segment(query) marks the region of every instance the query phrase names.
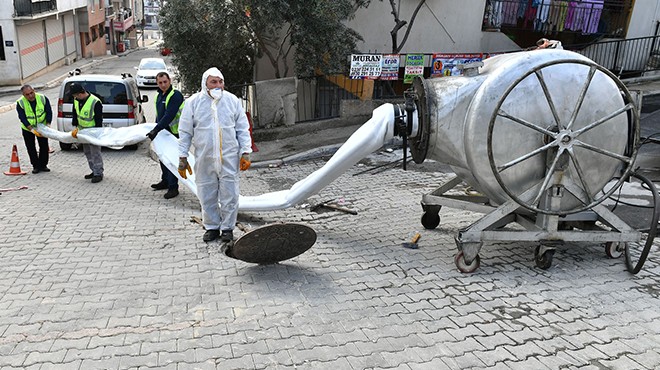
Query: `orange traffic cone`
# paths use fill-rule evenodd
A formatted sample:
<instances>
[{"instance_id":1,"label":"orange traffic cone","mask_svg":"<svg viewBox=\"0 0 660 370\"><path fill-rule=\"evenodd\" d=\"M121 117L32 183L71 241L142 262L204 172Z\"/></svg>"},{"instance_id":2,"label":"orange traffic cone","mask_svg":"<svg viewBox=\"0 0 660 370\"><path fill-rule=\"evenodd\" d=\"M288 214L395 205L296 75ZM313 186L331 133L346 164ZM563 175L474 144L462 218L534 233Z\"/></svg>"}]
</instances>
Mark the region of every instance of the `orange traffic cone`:
<instances>
[{"instance_id":1,"label":"orange traffic cone","mask_svg":"<svg viewBox=\"0 0 660 370\"><path fill-rule=\"evenodd\" d=\"M10 167L9 171L3 173L6 175L24 175L27 173L22 171L21 172L20 166L17 149L16 145L14 144L13 146L11 160Z\"/></svg>"}]
</instances>

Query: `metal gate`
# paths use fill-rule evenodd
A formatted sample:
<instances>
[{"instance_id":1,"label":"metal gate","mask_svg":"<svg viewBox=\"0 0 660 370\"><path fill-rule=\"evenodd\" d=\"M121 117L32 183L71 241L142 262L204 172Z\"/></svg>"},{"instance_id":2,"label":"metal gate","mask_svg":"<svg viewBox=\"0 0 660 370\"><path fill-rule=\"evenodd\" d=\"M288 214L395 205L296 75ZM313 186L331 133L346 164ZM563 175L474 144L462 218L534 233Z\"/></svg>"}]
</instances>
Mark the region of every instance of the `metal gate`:
<instances>
[{"instance_id":1,"label":"metal gate","mask_svg":"<svg viewBox=\"0 0 660 370\"><path fill-rule=\"evenodd\" d=\"M65 54L68 55L76 52L75 36L74 25L74 20L73 15L68 14L63 17L65 40Z\"/></svg>"},{"instance_id":2,"label":"metal gate","mask_svg":"<svg viewBox=\"0 0 660 370\"><path fill-rule=\"evenodd\" d=\"M44 43L44 32L42 24L44 22L40 21L24 25L17 26L17 32L20 50L21 67L22 77L23 79L39 71L47 66L46 51Z\"/></svg>"},{"instance_id":3,"label":"metal gate","mask_svg":"<svg viewBox=\"0 0 660 370\"><path fill-rule=\"evenodd\" d=\"M64 58L65 55L64 50L64 42L62 20L52 17L46 19L45 24L46 28L47 52L48 64L52 64Z\"/></svg>"}]
</instances>

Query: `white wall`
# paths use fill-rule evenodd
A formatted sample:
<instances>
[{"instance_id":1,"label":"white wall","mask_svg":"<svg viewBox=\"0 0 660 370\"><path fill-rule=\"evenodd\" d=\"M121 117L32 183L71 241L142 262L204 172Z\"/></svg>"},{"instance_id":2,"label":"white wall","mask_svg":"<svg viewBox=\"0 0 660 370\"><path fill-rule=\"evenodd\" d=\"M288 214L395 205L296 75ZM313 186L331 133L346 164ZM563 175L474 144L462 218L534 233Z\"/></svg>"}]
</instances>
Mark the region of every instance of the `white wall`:
<instances>
[{"instance_id":1,"label":"white wall","mask_svg":"<svg viewBox=\"0 0 660 370\"><path fill-rule=\"evenodd\" d=\"M11 19L14 12L13 0L9 3L5 5L7 6L0 6L0 20L4 20Z\"/></svg>"},{"instance_id":2,"label":"white wall","mask_svg":"<svg viewBox=\"0 0 660 370\"><path fill-rule=\"evenodd\" d=\"M57 0L57 7L59 12L63 12L69 10L81 8L86 8L87 6L87 0Z\"/></svg>"},{"instance_id":3,"label":"white wall","mask_svg":"<svg viewBox=\"0 0 660 370\"><path fill-rule=\"evenodd\" d=\"M8 47L2 44L0 47L4 47L6 60L0 62L0 85L7 85L20 84L20 73L21 69L19 60L18 47L18 40L13 20L2 19L0 22L0 26L2 27L3 39L5 42L9 41L13 42L13 47Z\"/></svg>"},{"instance_id":4,"label":"white wall","mask_svg":"<svg viewBox=\"0 0 660 370\"><path fill-rule=\"evenodd\" d=\"M492 52L516 50L520 48L506 36L497 32L482 32L481 28L486 0L453 1L439 0L427 0L418 13L409 36L401 53L461 53ZM392 46L390 32L394 26L394 22L389 1L372 1L368 9L359 9L354 19L349 22L349 26L362 35L365 41L358 45L359 50L365 53L369 52L386 53L391 52ZM413 1L401 1L400 19L408 21L420 0ZM400 45L408 25L398 31L398 41Z\"/></svg>"},{"instance_id":5,"label":"white wall","mask_svg":"<svg viewBox=\"0 0 660 370\"><path fill-rule=\"evenodd\" d=\"M653 36L655 31L657 22L660 20L660 0L636 0L634 3L634 7L628 29L628 32L626 38Z\"/></svg>"}]
</instances>

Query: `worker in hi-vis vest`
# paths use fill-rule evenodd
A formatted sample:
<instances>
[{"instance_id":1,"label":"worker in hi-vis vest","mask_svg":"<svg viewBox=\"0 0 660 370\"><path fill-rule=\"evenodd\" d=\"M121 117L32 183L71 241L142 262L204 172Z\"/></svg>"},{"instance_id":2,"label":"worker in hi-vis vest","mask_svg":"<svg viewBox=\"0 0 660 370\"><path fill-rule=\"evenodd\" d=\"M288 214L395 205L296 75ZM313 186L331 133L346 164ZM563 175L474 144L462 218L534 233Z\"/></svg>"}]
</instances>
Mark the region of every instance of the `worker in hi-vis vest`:
<instances>
[{"instance_id":1,"label":"worker in hi-vis vest","mask_svg":"<svg viewBox=\"0 0 660 370\"><path fill-rule=\"evenodd\" d=\"M36 93L32 86L28 85L24 85L21 89L22 97L16 101L16 108L21 125L24 142L33 168L32 173L47 172L51 172L47 166L49 159L49 146L47 138L42 136L36 130L37 124L50 125L52 118L52 111L49 99L44 95ZM37 152L35 141L35 137L39 147L39 151Z\"/></svg>"},{"instance_id":2,"label":"worker in hi-vis vest","mask_svg":"<svg viewBox=\"0 0 660 370\"><path fill-rule=\"evenodd\" d=\"M74 105L72 121L74 128L71 134L74 138L77 138L78 131L93 127L102 127L103 117L103 107L100 99L86 91L81 85L74 83L70 85L69 90L74 99ZM89 144L83 144L83 151L87 159L89 167L93 171L89 174L84 176L85 179L91 179L91 183L97 183L103 180L104 172L103 160L101 153L101 146Z\"/></svg>"},{"instance_id":3,"label":"worker in hi-vis vest","mask_svg":"<svg viewBox=\"0 0 660 370\"><path fill-rule=\"evenodd\" d=\"M178 125L181 112L184 106L184 98L181 92L172 87L170 76L167 72L159 72L156 77L159 90L155 103L156 107L156 127L145 135L153 141L160 131L164 129L168 131L178 138ZM161 173L161 181L150 186L155 190L168 190L164 195L165 199L173 198L179 195L178 186L178 178L160 161Z\"/></svg>"}]
</instances>

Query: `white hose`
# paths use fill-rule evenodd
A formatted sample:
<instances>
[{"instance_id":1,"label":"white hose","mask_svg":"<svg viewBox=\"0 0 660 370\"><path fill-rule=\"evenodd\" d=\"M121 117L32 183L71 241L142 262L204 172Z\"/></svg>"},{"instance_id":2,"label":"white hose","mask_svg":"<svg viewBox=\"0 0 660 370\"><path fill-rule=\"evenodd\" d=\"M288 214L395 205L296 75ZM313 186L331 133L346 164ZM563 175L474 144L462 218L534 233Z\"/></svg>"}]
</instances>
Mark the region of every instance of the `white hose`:
<instances>
[{"instance_id":1,"label":"white hose","mask_svg":"<svg viewBox=\"0 0 660 370\"><path fill-rule=\"evenodd\" d=\"M257 196L241 196L239 200L239 211L258 211L284 209L298 204L321 190L341 175L360 160L380 148L393 137L394 125L394 110L392 104L384 104L374 110L372 118L359 128L338 150L325 165L302 180L297 182L288 190L268 193Z\"/></svg>"},{"instance_id":2,"label":"white hose","mask_svg":"<svg viewBox=\"0 0 660 370\"><path fill-rule=\"evenodd\" d=\"M371 118L354 133L337 151L324 166L296 183L288 190L273 192L255 196L239 196L239 211L262 211L283 209L295 206L320 191L359 161L380 148L394 136L394 108L392 104L384 104L374 110ZM60 132L41 125L36 129L46 137L68 143L81 142L110 147L118 147L137 143L146 139L146 134L156 125L151 123L116 129L110 128L92 128L80 130L78 134L78 139L74 139L69 133ZM171 172L197 196L197 191L194 179L194 173L183 180L178 173L178 139L166 130L162 130L152 142L154 151ZM193 154L189 152L188 163L194 168L195 159Z\"/></svg>"}]
</instances>

